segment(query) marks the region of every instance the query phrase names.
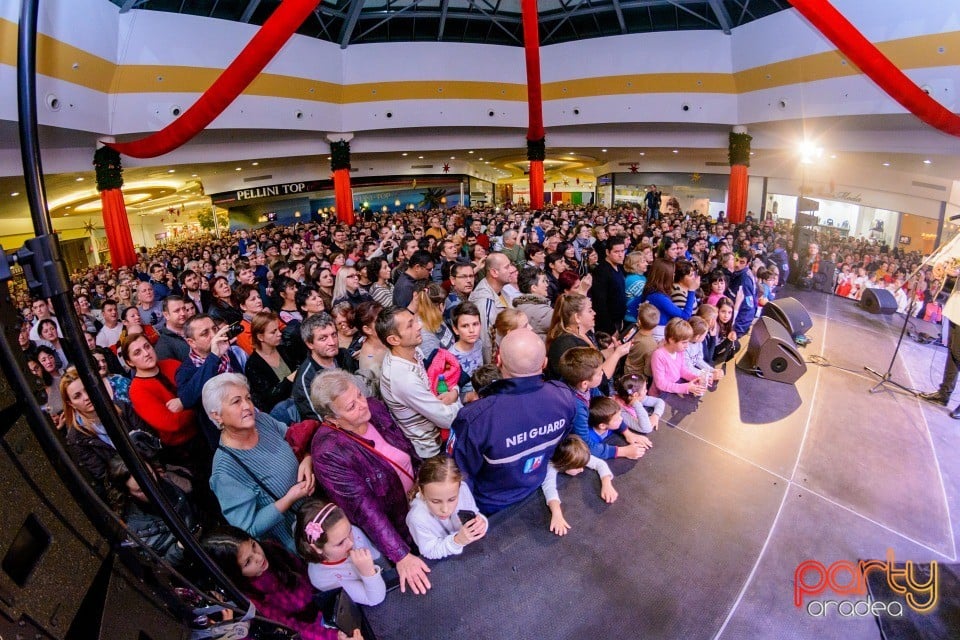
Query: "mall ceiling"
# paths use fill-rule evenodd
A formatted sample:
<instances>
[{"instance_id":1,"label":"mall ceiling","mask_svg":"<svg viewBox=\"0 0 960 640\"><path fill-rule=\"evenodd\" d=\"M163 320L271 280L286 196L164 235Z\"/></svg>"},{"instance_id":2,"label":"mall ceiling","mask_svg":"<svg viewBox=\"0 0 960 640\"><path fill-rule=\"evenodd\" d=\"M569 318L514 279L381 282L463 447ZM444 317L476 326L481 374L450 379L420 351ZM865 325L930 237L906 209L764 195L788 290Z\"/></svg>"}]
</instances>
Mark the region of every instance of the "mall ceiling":
<instances>
[{"instance_id":1,"label":"mall ceiling","mask_svg":"<svg viewBox=\"0 0 960 640\"><path fill-rule=\"evenodd\" d=\"M441 41L523 46L520 0L322 0L297 32L303 35L337 43L344 49L349 45L378 42ZM683 30L721 30L726 33L739 26L789 8L789 0L538 0L541 45L614 35ZM165 11L262 25L279 4L280 0L110 0L124 12L133 9Z\"/></svg>"}]
</instances>

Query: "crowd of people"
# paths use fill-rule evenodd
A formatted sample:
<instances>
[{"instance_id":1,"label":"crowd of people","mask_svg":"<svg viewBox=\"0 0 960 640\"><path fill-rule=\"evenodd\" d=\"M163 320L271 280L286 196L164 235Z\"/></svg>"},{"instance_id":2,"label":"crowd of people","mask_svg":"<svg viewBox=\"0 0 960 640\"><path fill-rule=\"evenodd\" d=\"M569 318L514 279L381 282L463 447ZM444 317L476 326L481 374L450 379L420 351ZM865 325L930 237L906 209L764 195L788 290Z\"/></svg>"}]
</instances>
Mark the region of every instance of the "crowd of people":
<instances>
[{"instance_id":1,"label":"crowd of people","mask_svg":"<svg viewBox=\"0 0 960 640\"><path fill-rule=\"evenodd\" d=\"M931 273L905 282L920 260L873 241L828 237L799 248L785 228L750 217L739 226L701 215L659 211L659 196L645 206L465 209L368 216L349 229L332 220L250 230L155 248L133 268L96 267L74 275L74 306L109 394L160 486L216 559L265 615L299 629L305 638L337 637L319 623L315 594L341 588L358 604L377 605L394 583L421 595L431 590L429 560L458 556L490 532L487 516L541 491L551 515L545 526L558 535L569 532L556 479L590 468L600 476L600 498L609 503L619 498L607 459L639 459L652 449L668 394L700 396L719 383L752 323L787 281L854 296L868 286L887 286L929 307L939 287ZM147 545L176 564L183 552L118 455L70 361L61 329L46 299L24 300L20 341L29 371L47 391L46 412L89 478Z\"/></svg>"}]
</instances>

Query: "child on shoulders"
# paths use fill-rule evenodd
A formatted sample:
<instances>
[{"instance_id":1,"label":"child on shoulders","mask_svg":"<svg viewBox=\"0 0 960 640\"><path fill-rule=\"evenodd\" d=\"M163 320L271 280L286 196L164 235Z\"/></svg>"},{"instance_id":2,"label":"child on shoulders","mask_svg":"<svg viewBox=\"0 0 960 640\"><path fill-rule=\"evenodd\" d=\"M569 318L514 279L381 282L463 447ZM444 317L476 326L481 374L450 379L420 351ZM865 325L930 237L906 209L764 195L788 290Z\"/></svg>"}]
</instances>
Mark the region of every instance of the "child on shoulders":
<instances>
[{"instance_id":1,"label":"child on shoulders","mask_svg":"<svg viewBox=\"0 0 960 640\"><path fill-rule=\"evenodd\" d=\"M571 527L564 517L558 492L556 487L558 474L563 473L572 476L580 475L585 467L595 470L600 477L601 483L600 497L607 503L613 503L619 496L612 484L613 475L608 466L604 461L590 454L589 448L583 440L575 434L570 434L556 448L550 462L545 479L541 486L547 505L551 513L550 530L559 536L565 535Z\"/></svg>"}]
</instances>

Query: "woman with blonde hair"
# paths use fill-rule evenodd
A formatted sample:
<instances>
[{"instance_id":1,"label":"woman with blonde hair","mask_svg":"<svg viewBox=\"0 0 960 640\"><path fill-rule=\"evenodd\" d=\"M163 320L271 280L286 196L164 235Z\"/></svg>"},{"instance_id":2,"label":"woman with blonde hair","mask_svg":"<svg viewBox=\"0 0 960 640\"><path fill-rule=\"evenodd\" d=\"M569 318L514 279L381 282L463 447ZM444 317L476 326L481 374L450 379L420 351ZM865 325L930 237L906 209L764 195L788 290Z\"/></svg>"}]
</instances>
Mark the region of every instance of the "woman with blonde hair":
<instances>
[{"instance_id":1,"label":"woman with blonde hair","mask_svg":"<svg viewBox=\"0 0 960 640\"><path fill-rule=\"evenodd\" d=\"M435 283L431 283L415 294L417 302L417 315L421 323L421 334L423 339L420 348L425 358L429 359L436 350L440 348L448 349L457 340L452 331L444 322L443 313L447 296L441 285Z\"/></svg>"},{"instance_id":2,"label":"woman with blonde hair","mask_svg":"<svg viewBox=\"0 0 960 640\"><path fill-rule=\"evenodd\" d=\"M340 268L336 275L335 282L332 293L332 301L334 306L346 301L354 308L362 302L372 300L371 296L360 289L359 273L355 267L347 265Z\"/></svg>"},{"instance_id":3,"label":"woman with blonde hair","mask_svg":"<svg viewBox=\"0 0 960 640\"><path fill-rule=\"evenodd\" d=\"M110 460L116 453L115 447L102 424L76 369L71 366L61 378L59 388L64 401L63 422L68 429L66 438L68 450L78 465L91 475L97 487L101 486Z\"/></svg>"}]
</instances>

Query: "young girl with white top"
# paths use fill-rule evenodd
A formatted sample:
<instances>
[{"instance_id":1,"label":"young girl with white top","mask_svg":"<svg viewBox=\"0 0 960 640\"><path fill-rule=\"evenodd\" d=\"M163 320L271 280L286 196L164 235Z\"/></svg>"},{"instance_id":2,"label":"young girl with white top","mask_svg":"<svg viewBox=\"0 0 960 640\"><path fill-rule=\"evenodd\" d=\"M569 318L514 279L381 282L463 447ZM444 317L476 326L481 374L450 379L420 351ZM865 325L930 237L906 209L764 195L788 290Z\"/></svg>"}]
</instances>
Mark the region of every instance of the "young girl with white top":
<instances>
[{"instance_id":1,"label":"young girl with white top","mask_svg":"<svg viewBox=\"0 0 960 640\"><path fill-rule=\"evenodd\" d=\"M425 558L439 559L463 553L464 547L484 537L488 527L487 517L480 514L469 488L462 480L462 474L453 458L440 455L425 460L418 473L418 492L411 503L406 522L413 538Z\"/></svg>"},{"instance_id":2,"label":"young girl with white top","mask_svg":"<svg viewBox=\"0 0 960 640\"><path fill-rule=\"evenodd\" d=\"M298 553L309 563L307 571L310 582L315 589L322 591L343 588L355 603L362 605L377 605L385 599L386 586L381 573L381 568L373 562L382 556L359 528L351 525L342 510L334 504L315 499L305 501L298 514L295 535Z\"/></svg>"}]
</instances>

